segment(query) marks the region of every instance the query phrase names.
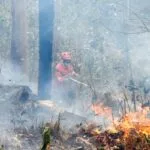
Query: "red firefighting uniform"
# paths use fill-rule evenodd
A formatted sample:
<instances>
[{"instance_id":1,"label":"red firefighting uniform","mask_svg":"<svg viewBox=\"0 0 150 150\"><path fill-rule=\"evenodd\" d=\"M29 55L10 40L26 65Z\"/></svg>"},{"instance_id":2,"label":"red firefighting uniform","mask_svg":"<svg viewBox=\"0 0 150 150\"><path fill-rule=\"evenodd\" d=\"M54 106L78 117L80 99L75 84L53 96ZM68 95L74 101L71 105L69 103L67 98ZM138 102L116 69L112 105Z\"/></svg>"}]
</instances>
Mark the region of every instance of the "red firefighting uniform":
<instances>
[{"instance_id":1,"label":"red firefighting uniform","mask_svg":"<svg viewBox=\"0 0 150 150\"><path fill-rule=\"evenodd\" d=\"M71 104L73 101L75 97L75 91L74 87L75 88L74 84L71 83L71 81L67 80L66 81L67 77L74 76L76 74L73 69L73 66L70 64L66 66L62 63L58 63L56 66L55 71L55 87L57 92L56 93L58 97L59 95L59 99L64 100L62 101L66 101Z\"/></svg>"}]
</instances>

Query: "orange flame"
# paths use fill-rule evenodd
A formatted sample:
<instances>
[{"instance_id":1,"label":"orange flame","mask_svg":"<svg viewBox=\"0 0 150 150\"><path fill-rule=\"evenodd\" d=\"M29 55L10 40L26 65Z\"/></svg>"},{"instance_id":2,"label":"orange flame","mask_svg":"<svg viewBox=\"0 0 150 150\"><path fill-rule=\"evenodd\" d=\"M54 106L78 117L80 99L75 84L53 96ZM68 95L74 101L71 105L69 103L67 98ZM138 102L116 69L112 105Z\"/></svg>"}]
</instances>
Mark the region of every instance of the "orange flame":
<instances>
[{"instance_id":1,"label":"orange flame","mask_svg":"<svg viewBox=\"0 0 150 150\"><path fill-rule=\"evenodd\" d=\"M142 109L136 112L131 112L123 116L121 120L115 123L116 128L119 130L121 130L125 132L125 136L128 136L131 130L131 129L135 129L137 133L144 133L146 135L150 135L150 120L147 116L148 112L149 112L149 108L144 108L146 109Z\"/></svg>"},{"instance_id":2,"label":"orange flame","mask_svg":"<svg viewBox=\"0 0 150 150\"><path fill-rule=\"evenodd\" d=\"M111 118L113 122L113 126L109 127L109 129L113 130L123 131L125 133L124 136L127 137L131 132L133 128L138 134L142 133L146 135L150 135L150 118L147 117L149 110L149 108L141 108L136 112L130 112L125 115L119 120L115 118ZM93 104L91 108L92 111L97 115L109 117L112 117L112 112L111 108L107 107L106 107L102 104Z\"/></svg>"},{"instance_id":3,"label":"orange flame","mask_svg":"<svg viewBox=\"0 0 150 150\"><path fill-rule=\"evenodd\" d=\"M112 115L112 111L110 107L106 107L101 103L99 104L94 104L91 106L91 110L96 114L94 115L99 115L109 117L113 116Z\"/></svg>"}]
</instances>

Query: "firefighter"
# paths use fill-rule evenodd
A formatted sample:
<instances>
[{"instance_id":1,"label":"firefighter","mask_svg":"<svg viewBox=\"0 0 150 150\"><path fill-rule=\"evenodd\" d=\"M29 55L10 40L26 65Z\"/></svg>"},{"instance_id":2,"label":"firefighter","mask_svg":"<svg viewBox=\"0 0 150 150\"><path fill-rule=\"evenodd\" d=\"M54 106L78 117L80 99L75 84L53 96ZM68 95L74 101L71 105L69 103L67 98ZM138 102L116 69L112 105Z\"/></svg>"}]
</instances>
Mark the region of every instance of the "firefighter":
<instances>
[{"instance_id":1,"label":"firefighter","mask_svg":"<svg viewBox=\"0 0 150 150\"><path fill-rule=\"evenodd\" d=\"M61 62L58 63L55 68L55 73L57 88L57 93L62 100L66 102L71 105L74 101L75 99L75 97L76 93L75 95L76 90L74 89L76 89L74 84L68 79L71 77L79 76L75 72L71 63L72 57L70 52L62 52L61 55Z\"/></svg>"}]
</instances>

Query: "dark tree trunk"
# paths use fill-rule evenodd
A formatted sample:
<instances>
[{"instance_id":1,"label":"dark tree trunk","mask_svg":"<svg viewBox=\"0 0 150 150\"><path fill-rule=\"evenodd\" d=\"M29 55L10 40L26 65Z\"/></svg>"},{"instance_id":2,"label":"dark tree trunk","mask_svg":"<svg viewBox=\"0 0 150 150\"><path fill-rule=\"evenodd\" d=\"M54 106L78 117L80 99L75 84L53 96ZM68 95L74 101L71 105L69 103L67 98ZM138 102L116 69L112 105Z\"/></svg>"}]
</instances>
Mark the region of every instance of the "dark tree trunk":
<instances>
[{"instance_id":1,"label":"dark tree trunk","mask_svg":"<svg viewBox=\"0 0 150 150\"><path fill-rule=\"evenodd\" d=\"M38 89L38 93L41 98L47 98L49 95L50 91L47 90L47 86L49 82L49 87L51 87L52 69L52 58L53 40L53 27L54 11L53 0L39 0L39 37L40 41L39 58L39 76Z\"/></svg>"}]
</instances>

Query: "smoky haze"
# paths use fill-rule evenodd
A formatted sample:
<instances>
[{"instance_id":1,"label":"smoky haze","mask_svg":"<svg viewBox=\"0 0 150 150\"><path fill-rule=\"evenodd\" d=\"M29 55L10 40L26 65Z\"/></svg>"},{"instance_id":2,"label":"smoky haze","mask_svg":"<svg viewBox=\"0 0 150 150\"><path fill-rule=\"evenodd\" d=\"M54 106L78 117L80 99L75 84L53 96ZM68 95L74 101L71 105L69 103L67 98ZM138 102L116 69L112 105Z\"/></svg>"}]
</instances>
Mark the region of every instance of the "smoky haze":
<instances>
[{"instance_id":1,"label":"smoky haze","mask_svg":"<svg viewBox=\"0 0 150 150\"><path fill-rule=\"evenodd\" d=\"M140 79L141 77L148 76L150 72L146 69L149 65L148 61L149 51L149 17L149 2L145 0L141 2L140 0L126 1L97 0L87 1L66 1L57 1L55 26L56 30L56 37L55 39L56 43L55 47L61 51L66 50L71 50L73 53L77 63L80 62L81 66L80 70L83 78L88 78L87 80L90 80L88 74L86 77L84 76L92 70L93 78L99 79L97 83L102 85L103 89L105 85L102 83L108 80L110 84L117 80L117 82L123 81L128 82L130 75L130 64L132 68L133 75L135 79Z\"/></svg>"},{"instance_id":2,"label":"smoky haze","mask_svg":"<svg viewBox=\"0 0 150 150\"><path fill-rule=\"evenodd\" d=\"M58 54L63 51L68 51L72 52L73 58L73 65L75 70L79 75L79 80L86 84L90 85L92 89L77 85L77 100L74 108L67 108L67 110L86 117L90 115L91 119L93 117L90 112L87 113L93 96L93 88L100 96L99 101L104 99L103 95L106 93L115 93L114 98L117 94L117 99L121 98L119 94L122 88L129 84L129 80L134 80L137 85L145 78L150 77L150 71L149 67L150 61L150 1L148 0L89 0L54 0L55 17L54 18L54 29L53 33L54 37L53 44L53 72L54 74L56 62L59 62ZM18 65L12 65L11 59L12 21L12 13L11 15L12 6L11 2L7 0L0 1L0 54L0 85L27 85L32 89L33 93L37 94L39 50L39 44L38 0L25 0L26 16L24 19L26 24L26 28L24 32L26 35L26 42L24 43L24 39L19 42L22 43L26 44L26 57L21 59L26 67L26 71L21 71ZM4 103L0 107L0 114L0 130L2 137L1 143L7 143L9 136L15 137L14 126L12 122L12 109L15 110L15 106L7 102L7 97L11 97L12 92L8 93L6 89L3 94L0 95L0 103ZM32 117L37 117L40 123L44 120L49 120L47 111L39 110L38 115L34 112L30 118L25 118L30 122L25 126L32 126ZM58 101L61 108L65 106L60 102L60 98L56 98L57 94L52 88L52 99L57 103ZM49 91L49 83L47 83L47 88ZM19 142L17 138L12 140ZM148 89L150 86L148 83Z\"/></svg>"},{"instance_id":3,"label":"smoky haze","mask_svg":"<svg viewBox=\"0 0 150 150\"><path fill-rule=\"evenodd\" d=\"M54 35L54 65L58 59L56 56L58 52L66 50L71 51L74 57L73 62L76 67L75 69L80 73L82 80L91 82L89 72L92 72L92 77L97 87L104 89L105 85L107 86L106 89L114 86L123 81L128 82L130 79L130 66L132 67L133 77L138 80L149 75L149 52L150 54L149 45L149 22L150 18L149 13L149 1L147 0L142 1L138 0L124 0L120 1L104 0L85 0L87 1L75 0L71 1L67 0L59 0L54 2L55 6ZM38 69L38 1L34 1L28 0L26 3L27 13L26 11L27 27L27 54L28 62L27 67L27 71L24 75L28 77L29 81L37 83ZM9 63L11 42L11 16L10 12L11 8L11 4L5 0L1 5L3 11L0 15L4 17L1 26L3 36L1 38L0 46L1 48L0 55L3 59L2 66L6 66L5 62ZM110 85L106 84L108 81Z\"/></svg>"}]
</instances>

